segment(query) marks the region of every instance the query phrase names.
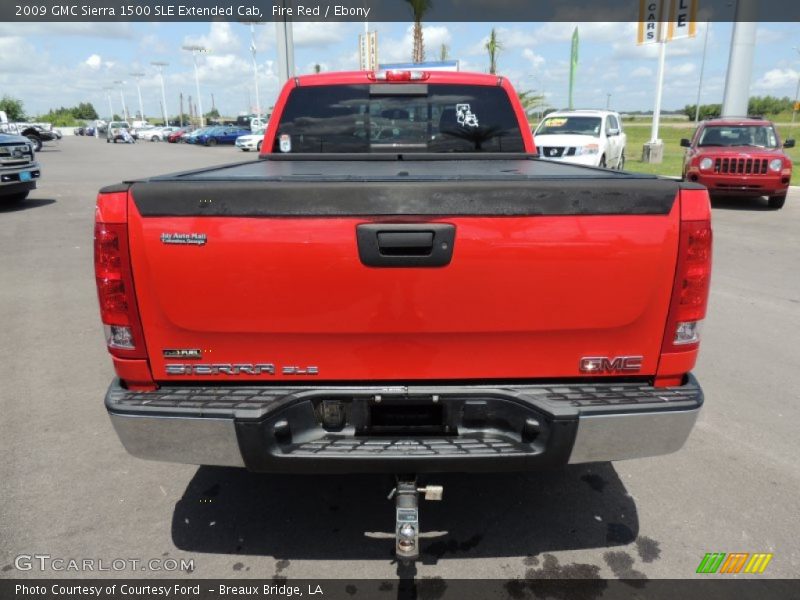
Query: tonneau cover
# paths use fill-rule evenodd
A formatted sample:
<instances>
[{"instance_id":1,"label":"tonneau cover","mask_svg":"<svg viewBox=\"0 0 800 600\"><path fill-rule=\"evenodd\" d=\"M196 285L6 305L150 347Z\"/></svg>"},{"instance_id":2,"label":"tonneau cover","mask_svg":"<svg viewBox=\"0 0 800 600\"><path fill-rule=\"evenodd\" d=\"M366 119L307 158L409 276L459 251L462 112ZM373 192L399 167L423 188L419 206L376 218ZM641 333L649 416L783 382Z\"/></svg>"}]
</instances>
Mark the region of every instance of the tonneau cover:
<instances>
[{"instance_id":1,"label":"tonneau cover","mask_svg":"<svg viewBox=\"0 0 800 600\"><path fill-rule=\"evenodd\" d=\"M618 214L665 215L669 213L681 183L670 179L542 161L526 155L458 155L405 155L312 155L274 156L266 159L131 181L134 200L141 216L331 216L376 215L614 215Z\"/></svg>"}]
</instances>

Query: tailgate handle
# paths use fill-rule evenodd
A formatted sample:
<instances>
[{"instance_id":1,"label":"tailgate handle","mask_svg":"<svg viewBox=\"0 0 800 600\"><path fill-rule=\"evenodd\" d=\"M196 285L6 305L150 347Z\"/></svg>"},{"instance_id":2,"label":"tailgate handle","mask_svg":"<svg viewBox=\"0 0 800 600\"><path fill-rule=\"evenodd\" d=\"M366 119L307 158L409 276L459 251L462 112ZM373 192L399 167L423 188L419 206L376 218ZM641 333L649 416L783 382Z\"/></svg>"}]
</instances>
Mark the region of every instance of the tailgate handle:
<instances>
[{"instance_id":1,"label":"tailgate handle","mask_svg":"<svg viewBox=\"0 0 800 600\"><path fill-rule=\"evenodd\" d=\"M412 224L370 224L357 225L357 240L360 259L366 266L387 267L436 267L448 265L451 261L455 234L455 226L451 224L434 223Z\"/></svg>"},{"instance_id":2,"label":"tailgate handle","mask_svg":"<svg viewBox=\"0 0 800 600\"><path fill-rule=\"evenodd\" d=\"M430 255L432 251L434 233L429 231L408 231L406 232L381 232L377 233L379 250L384 255L409 255L425 256Z\"/></svg>"}]
</instances>

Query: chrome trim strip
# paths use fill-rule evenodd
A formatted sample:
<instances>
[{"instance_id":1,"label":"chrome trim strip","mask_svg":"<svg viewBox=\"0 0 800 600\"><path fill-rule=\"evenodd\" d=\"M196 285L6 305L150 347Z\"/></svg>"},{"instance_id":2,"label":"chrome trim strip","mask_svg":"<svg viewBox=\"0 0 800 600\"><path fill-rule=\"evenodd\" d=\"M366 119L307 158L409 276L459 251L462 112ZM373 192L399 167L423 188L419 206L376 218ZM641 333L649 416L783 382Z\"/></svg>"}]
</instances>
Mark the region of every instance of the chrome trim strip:
<instances>
[{"instance_id":1,"label":"chrome trim strip","mask_svg":"<svg viewBox=\"0 0 800 600\"><path fill-rule=\"evenodd\" d=\"M112 423L126 450L132 455L143 459L199 465L211 465L244 467L233 419L125 415L109 412Z\"/></svg>"},{"instance_id":2,"label":"chrome trim strip","mask_svg":"<svg viewBox=\"0 0 800 600\"><path fill-rule=\"evenodd\" d=\"M580 416L576 438L568 463L603 462L668 454L679 450L687 440L701 408L691 410Z\"/></svg>"}]
</instances>

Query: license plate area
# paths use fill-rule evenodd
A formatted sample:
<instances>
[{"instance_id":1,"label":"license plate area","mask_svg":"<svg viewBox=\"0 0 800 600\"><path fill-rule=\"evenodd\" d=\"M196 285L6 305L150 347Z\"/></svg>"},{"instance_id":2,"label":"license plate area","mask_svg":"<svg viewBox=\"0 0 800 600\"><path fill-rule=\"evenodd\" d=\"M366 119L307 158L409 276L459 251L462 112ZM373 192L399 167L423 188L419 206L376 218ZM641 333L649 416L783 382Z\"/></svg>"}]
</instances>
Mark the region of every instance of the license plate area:
<instances>
[{"instance_id":1,"label":"license plate area","mask_svg":"<svg viewBox=\"0 0 800 600\"><path fill-rule=\"evenodd\" d=\"M32 175L30 171L24 171L19 173L19 180L22 182L27 182L32 180Z\"/></svg>"},{"instance_id":2,"label":"license plate area","mask_svg":"<svg viewBox=\"0 0 800 600\"><path fill-rule=\"evenodd\" d=\"M445 413L443 404L436 404L431 401L425 403L412 401L404 401L402 402L391 402L373 403L369 407L367 424L358 434L365 435L388 435L392 436L435 435L444 435L448 433L445 421Z\"/></svg>"}]
</instances>

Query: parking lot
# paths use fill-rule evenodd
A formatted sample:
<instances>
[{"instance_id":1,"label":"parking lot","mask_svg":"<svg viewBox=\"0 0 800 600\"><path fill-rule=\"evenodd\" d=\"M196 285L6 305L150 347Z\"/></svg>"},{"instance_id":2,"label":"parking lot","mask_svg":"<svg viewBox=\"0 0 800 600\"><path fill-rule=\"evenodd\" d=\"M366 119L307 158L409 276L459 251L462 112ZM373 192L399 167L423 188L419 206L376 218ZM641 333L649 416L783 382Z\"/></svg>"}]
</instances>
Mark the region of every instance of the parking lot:
<instances>
[{"instance_id":1,"label":"parking lot","mask_svg":"<svg viewBox=\"0 0 800 600\"><path fill-rule=\"evenodd\" d=\"M103 407L103 396L113 373L99 322L92 262L93 209L97 189L120 180L255 158L230 147L211 148L153 143L110 145L93 138L66 138L39 153L43 178L27 203L0 205L0 319L2 334L0 349L0 577L105 576L175 576L166 571L96 573L17 571L13 563L19 554L43 553L62 558L194 559L195 577L319 578L396 576L392 542L375 534L392 530L394 505L385 498L394 481L386 476L315 477L254 475L240 470L147 462L129 456L118 441ZM450 475L428 479L444 485L444 501L421 506L422 529L444 533L424 541L418 577L552 578L559 577L690 578L706 552L774 552L764 577L795 577L800 570L797 518L800 513L800 463L797 459L800 410L800 189L793 188L783 211L768 210L765 201L729 200L714 203L715 251L711 301L697 375L706 392L706 406L684 450L659 458L571 467L555 473L499 475Z\"/></svg>"}]
</instances>

